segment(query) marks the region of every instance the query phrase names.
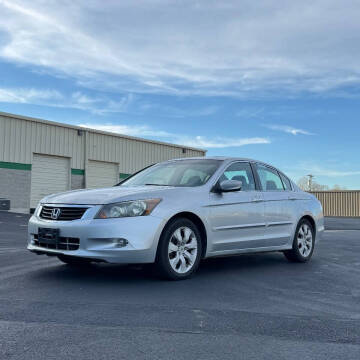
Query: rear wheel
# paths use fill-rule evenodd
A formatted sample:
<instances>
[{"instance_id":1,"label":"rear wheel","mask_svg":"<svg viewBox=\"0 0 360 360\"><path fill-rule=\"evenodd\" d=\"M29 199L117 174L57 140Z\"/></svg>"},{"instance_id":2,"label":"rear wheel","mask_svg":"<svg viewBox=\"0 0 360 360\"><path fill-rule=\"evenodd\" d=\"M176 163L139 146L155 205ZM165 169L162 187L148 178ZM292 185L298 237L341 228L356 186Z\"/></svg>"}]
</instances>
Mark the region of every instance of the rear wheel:
<instances>
[{"instance_id":1,"label":"rear wheel","mask_svg":"<svg viewBox=\"0 0 360 360\"><path fill-rule=\"evenodd\" d=\"M295 236L293 241L293 245L291 250L284 251L284 254L287 259L292 262L306 262L310 260L312 256L314 250L315 240L315 232L311 223L306 219L302 219L299 223L295 233Z\"/></svg>"},{"instance_id":2,"label":"rear wheel","mask_svg":"<svg viewBox=\"0 0 360 360\"><path fill-rule=\"evenodd\" d=\"M156 263L158 269L163 277L173 280L180 280L189 278L195 273L199 265L202 251L201 235L198 229L194 223L188 219L184 218L178 218L168 224L165 229L160 239L158 249Z\"/></svg>"},{"instance_id":3,"label":"rear wheel","mask_svg":"<svg viewBox=\"0 0 360 360\"><path fill-rule=\"evenodd\" d=\"M72 256L62 255L57 255L58 259L64 263L71 266L85 266L90 264L92 262L88 259L86 259Z\"/></svg>"}]
</instances>

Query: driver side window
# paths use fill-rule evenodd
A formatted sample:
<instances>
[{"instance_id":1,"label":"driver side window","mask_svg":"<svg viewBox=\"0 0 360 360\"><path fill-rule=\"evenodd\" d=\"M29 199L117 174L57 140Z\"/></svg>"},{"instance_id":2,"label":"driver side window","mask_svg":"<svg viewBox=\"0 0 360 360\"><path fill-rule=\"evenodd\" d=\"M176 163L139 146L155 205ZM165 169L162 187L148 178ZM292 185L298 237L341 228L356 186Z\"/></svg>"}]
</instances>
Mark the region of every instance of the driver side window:
<instances>
[{"instance_id":1,"label":"driver side window","mask_svg":"<svg viewBox=\"0 0 360 360\"><path fill-rule=\"evenodd\" d=\"M242 182L242 191L248 191L255 190L255 182L251 167L249 163L245 162L237 162L230 165L225 171L221 177L219 181L228 180L237 180Z\"/></svg>"}]
</instances>

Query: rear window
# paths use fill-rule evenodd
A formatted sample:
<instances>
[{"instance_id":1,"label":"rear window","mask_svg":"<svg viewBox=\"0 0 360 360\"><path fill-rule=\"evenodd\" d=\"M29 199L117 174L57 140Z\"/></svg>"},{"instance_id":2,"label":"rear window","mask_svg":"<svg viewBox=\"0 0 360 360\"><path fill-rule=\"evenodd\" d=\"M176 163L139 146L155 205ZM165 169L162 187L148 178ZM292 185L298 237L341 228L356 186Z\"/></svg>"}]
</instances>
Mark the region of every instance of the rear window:
<instances>
[{"instance_id":1,"label":"rear window","mask_svg":"<svg viewBox=\"0 0 360 360\"><path fill-rule=\"evenodd\" d=\"M284 189L283 184L277 171L269 167L258 164L257 165L257 170L260 180L262 188L265 191L283 191Z\"/></svg>"},{"instance_id":2,"label":"rear window","mask_svg":"<svg viewBox=\"0 0 360 360\"><path fill-rule=\"evenodd\" d=\"M282 174L280 174L280 176L282 180L286 191L292 191L292 189L290 181L287 177Z\"/></svg>"}]
</instances>

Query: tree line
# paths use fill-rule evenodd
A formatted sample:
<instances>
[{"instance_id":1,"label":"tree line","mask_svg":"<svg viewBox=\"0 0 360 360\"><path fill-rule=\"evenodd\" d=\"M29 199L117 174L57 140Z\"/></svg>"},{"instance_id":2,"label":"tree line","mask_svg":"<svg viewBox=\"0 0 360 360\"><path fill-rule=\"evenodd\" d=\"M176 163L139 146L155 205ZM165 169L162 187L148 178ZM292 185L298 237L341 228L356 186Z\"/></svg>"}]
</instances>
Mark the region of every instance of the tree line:
<instances>
[{"instance_id":1,"label":"tree line","mask_svg":"<svg viewBox=\"0 0 360 360\"><path fill-rule=\"evenodd\" d=\"M346 190L348 189L337 184L336 183L333 187L329 187L328 185L319 184L319 183L313 180L311 182L311 189L310 186L309 178L304 176L297 181L297 184L302 190L307 191L339 191Z\"/></svg>"}]
</instances>

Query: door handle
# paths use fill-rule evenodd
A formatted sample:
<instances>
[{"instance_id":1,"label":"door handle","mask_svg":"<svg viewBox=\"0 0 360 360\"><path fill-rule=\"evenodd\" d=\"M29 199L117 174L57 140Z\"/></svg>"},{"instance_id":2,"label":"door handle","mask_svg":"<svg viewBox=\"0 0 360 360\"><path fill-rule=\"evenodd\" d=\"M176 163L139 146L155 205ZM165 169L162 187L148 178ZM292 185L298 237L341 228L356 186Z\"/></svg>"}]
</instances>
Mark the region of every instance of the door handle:
<instances>
[{"instance_id":1,"label":"door handle","mask_svg":"<svg viewBox=\"0 0 360 360\"><path fill-rule=\"evenodd\" d=\"M290 197L289 195L288 200L296 200L296 198L291 196Z\"/></svg>"},{"instance_id":2,"label":"door handle","mask_svg":"<svg viewBox=\"0 0 360 360\"><path fill-rule=\"evenodd\" d=\"M252 200L252 202L262 202L263 201L262 198L258 197L254 197Z\"/></svg>"}]
</instances>

